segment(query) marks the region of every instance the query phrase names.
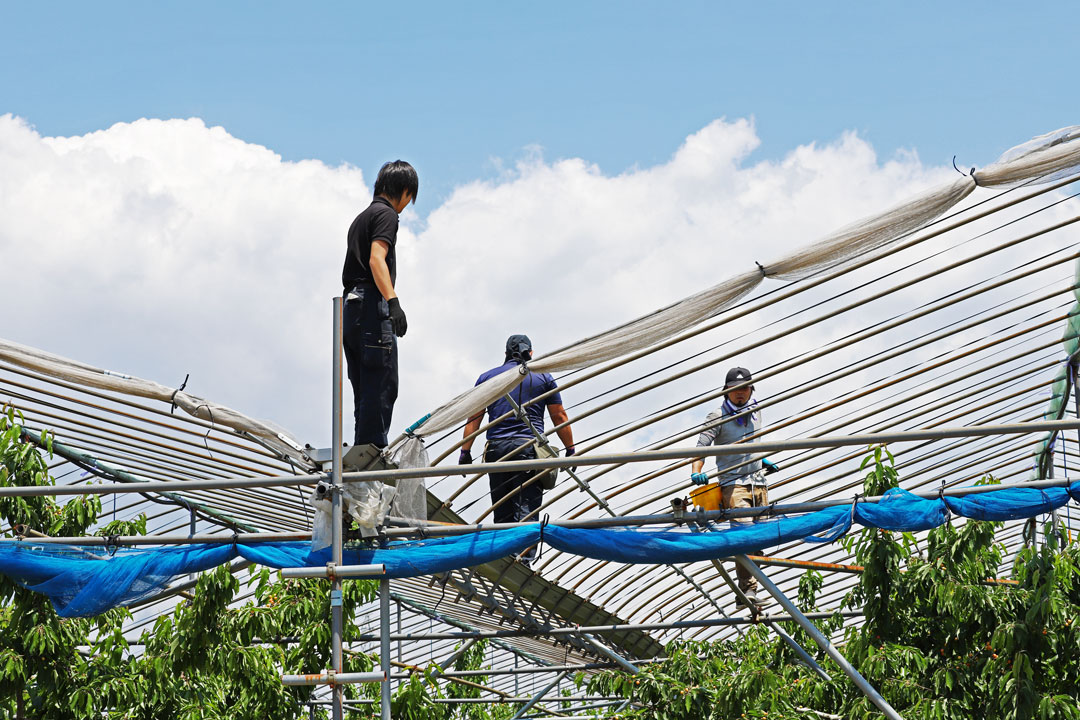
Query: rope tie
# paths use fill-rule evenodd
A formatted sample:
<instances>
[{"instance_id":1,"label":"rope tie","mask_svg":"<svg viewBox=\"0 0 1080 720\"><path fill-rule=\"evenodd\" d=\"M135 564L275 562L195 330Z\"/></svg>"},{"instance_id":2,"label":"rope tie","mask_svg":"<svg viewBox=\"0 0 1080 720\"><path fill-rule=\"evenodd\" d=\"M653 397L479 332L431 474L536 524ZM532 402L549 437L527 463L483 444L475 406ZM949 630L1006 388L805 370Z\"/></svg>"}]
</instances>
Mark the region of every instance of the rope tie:
<instances>
[{"instance_id":1,"label":"rope tie","mask_svg":"<svg viewBox=\"0 0 1080 720\"><path fill-rule=\"evenodd\" d=\"M957 172L963 176L971 178L975 185L979 187L980 185L976 176L976 171L975 167L971 167L967 173L963 172L956 164L956 155L954 155L952 159L952 165Z\"/></svg>"},{"instance_id":2,"label":"rope tie","mask_svg":"<svg viewBox=\"0 0 1080 720\"><path fill-rule=\"evenodd\" d=\"M862 496L862 493L856 493L851 507L849 525L852 526L854 525L857 506L859 501Z\"/></svg>"},{"instance_id":3,"label":"rope tie","mask_svg":"<svg viewBox=\"0 0 1080 720\"><path fill-rule=\"evenodd\" d=\"M944 492L946 488L945 481L946 480L942 479L938 493L938 499L942 504L944 508L947 522L951 524L952 514L944 497Z\"/></svg>"},{"instance_id":4,"label":"rope tie","mask_svg":"<svg viewBox=\"0 0 1080 720\"><path fill-rule=\"evenodd\" d=\"M767 272L765 267L759 262L755 260L756 261L754 261L761 273L763 278L767 276Z\"/></svg>"},{"instance_id":5,"label":"rope tie","mask_svg":"<svg viewBox=\"0 0 1080 720\"><path fill-rule=\"evenodd\" d=\"M177 394L185 389L191 373L186 373L184 381L181 384L172 394L170 399L171 405L170 414L173 414L176 408L178 407L176 403L176 398Z\"/></svg>"},{"instance_id":6,"label":"rope tie","mask_svg":"<svg viewBox=\"0 0 1080 720\"><path fill-rule=\"evenodd\" d=\"M113 557L119 548L119 535L110 535L106 537L105 544L105 548L111 558Z\"/></svg>"}]
</instances>

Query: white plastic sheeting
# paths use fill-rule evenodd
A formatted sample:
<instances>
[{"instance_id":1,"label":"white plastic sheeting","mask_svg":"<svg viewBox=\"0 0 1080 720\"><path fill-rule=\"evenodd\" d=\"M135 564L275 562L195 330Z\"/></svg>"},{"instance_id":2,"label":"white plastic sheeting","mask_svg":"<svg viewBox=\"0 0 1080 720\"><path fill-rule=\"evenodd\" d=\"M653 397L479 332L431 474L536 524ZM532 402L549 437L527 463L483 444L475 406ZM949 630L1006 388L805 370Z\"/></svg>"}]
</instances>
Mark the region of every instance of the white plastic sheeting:
<instances>
[{"instance_id":1,"label":"white plastic sheeting","mask_svg":"<svg viewBox=\"0 0 1080 720\"><path fill-rule=\"evenodd\" d=\"M195 417L254 436L279 453L308 465L300 444L283 430L267 422L253 419L232 409L176 389L170 388L154 382L99 368L0 338L0 361L19 367L87 387L155 400L175 405Z\"/></svg>"},{"instance_id":2,"label":"white plastic sheeting","mask_svg":"<svg viewBox=\"0 0 1080 720\"><path fill-rule=\"evenodd\" d=\"M613 360L628 353L644 349L687 330L722 311L752 291L767 277L788 281L800 279L893 243L930 223L969 196L979 186L999 188L1049 182L1077 172L1080 167L1080 126L1071 126L1035 138L1004 153L994 164L925 192L876 215L867 217L762 267L735 276L672 305L608 331L573 344L528 363L531 370L538 372L564 372ZM433 411L421 426L394 442L400 467L409 467L407 458L420 458L416 448L425 436L446 431L487 407L490 403L519 384L524 372L511 369L461 394Z\"/></svg>"}]
</instances>

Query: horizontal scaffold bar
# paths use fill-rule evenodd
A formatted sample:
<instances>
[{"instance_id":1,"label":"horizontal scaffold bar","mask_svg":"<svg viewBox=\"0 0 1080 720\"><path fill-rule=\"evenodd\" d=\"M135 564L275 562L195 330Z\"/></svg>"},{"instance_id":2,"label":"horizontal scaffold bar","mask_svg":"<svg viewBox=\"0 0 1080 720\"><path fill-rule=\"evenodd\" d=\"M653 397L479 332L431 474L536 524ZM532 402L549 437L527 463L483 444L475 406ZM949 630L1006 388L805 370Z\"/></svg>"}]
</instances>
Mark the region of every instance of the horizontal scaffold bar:
<instances>
[{"instance_id":1,"label":"horizontal scaffold bar","mask_svg":"<svg viewBox=\"0 0 1080 720\"><path fill-rule=\"evenodd\" d=\"M357 565L346 565L336 566L329 562L326 566L285 568L280 571L283 578L328 578L332 579L336 577L348 578L355 577L373 577L385 575L385 565L381 564Z\"/></svg>"},{"instance_id":2,"label":"horizontal scaffold bar","mask_svg":"<svg viewBox=\"0 0 1080 720\"><path fill-rule=\"evenodd\" d=\"M320 673L291 675L282 675L282 683L290 686L335 685L384 682L387 676L381 672L341 673L335 673L331 671L325 671Z\"/></svg>"},{"instance_id":3,"label":"horizontal scaffold bar","mask_svg":"<svg viewBox=\"0 0 1080 720\"><path fill-rule=\"evenodd\" d=\"M854 498L845 497L818 501L708 511L686 511L677 515L673 513L584 519L550 519L548 525L571 528L592 528L703 523L765 515L787 515L813 512L853 502ZM0 538L0 543L22 542L35 545L53 544L111 546L256 543L263 542L308 541L312 533L238 533L231 535L195 535L51 537L35 535L30 538ZM407 528L382 528L383 537L439 537L513 528L538 524L534 522L479 524L433 524ZM1011 489L1042 489L1069 486L1074 481L1065 478L1017 483L958 487L941 490L912 492L915 497L932 500L941 497L961 497ZM859 503L877 503L883 496L858 497ZM848 566L845 571L858 572L854 566Z\"/></svg>"},{"instance_id":4,"label":"horizontal scaffold bar","mask_svg":"<svg viewBox=\"0 0 1080 720\"><path fill-rule=\"evenodd\" d=\"M1080 429L1080 420L1059 420L996 425L984 425L844 436L831 436L800 438L782 441L745 443L624 453L589 455L472 464L343 473L342 478L347 482L396 480L402 478L421 478L484 473L513 468L516 472L606 464L662 461L710 457L746 453L748 446L756 453L907 442L918 442L957 438L1036 433ZM65 486L21 486L0 488L0 496L49 496L163 492L291 486L315 484L330 477L328 473L258 478L231 478L174 482L149 482L136 485L112 484Z\"/></svg>"},{"instance_id":5,"label":"horizontal scaffold bar","mask_svg":"<svg viewBox=\"0 0 1080 720\"><path fill-rule=\"evenodd\" d=\"M795 622L791 615L759 615L755 617L730 617L658 623L562 627L541 627L529 629L514 629L487 631L469 631L392 634L390 640L396 641L458 640L473 638L488 638L554 636L591 634L603 634L613 632L686 629L706 627L720 627L751 624L763 624L779 622ZM837 616L845 618L863 617L862 611L833 611L829 612L806 613L805 617L812 619L825 619ZM354 639L359 642L371 642L379 639L379 635L363 635Z\"/></svg>"}]
</instances>

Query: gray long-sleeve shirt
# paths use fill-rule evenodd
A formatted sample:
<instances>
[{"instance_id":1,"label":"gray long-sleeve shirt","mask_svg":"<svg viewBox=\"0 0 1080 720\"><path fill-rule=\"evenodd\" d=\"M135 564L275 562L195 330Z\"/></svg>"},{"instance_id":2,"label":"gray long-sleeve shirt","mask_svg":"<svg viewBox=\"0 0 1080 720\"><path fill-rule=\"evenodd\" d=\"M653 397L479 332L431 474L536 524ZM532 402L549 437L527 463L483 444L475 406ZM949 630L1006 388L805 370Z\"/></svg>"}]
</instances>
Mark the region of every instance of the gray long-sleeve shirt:
<instances>
[{"instance_id":1,"label":"gray long-sleeve shirt","mask_svg":"<svg viewBox=\"0 0 1080 720\"><path fill-rule=\"evenodd\" d=\"M750 414L746 423L740 426L734 419L727 419L720 423L721 419L730 417L721 406L719 411L710 412L706 419L706 429L700 433L697 444L700 447L733 444L758 431L763 427L760 411ZM739 454L716 456L719 482L721 486L736 485L766 485L760 459L751 460L754 454L748 452Z\"/></svg>"}]
</instances>

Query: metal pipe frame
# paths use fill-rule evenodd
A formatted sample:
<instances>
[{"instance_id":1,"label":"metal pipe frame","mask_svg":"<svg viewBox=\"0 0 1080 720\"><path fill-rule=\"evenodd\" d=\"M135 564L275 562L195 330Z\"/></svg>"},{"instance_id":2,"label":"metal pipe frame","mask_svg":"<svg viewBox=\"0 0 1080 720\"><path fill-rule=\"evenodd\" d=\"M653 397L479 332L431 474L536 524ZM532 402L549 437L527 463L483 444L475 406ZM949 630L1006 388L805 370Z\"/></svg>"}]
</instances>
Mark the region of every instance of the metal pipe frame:
<instances>
[{"instance_id":1,"label":"metal pipe frame","mask_svg":"<svg viewBox=\"0 0 1080 720\"><path fill-rule=\"evenodd\" d=\"M909 239L900 241L889 247L877 250L835 269L824 271L805 280L776 290L762 298L745 302L709 321L654 346L637 351L593 369L589 369L566 382L560 383L560 390L564 390L617 368L741 318L807 291L951 231L1075 182L1077 178L1071 177L1036 188L1031 192L948 224L943 224L946 220L968 213L978 205L961 209L932 223L925 228L912 232ZM435 459L434 464L438 464L462 444L464 438ZM472 437L511 415L507 413L486 426L480 428ZM526 406L543 401L551 392L529 401ZM984 202L1006 195L1006 191Z\"/></svg>"},{"instance_id":2,"label":"metal pipe frame","mask_svg":"<svg viewBox=\"0 0 1080 720\"><path fill-rule=\"evenodd\" d=\"M582 456L516 461L505 463L490 463L341 473L342 479L347 482L437 477L474 471L495 472L511 467L516 471L530 471L579 466L701 458L745 453L747 444L727 445ZM845 436L828 436L753 443L754 450L762 453L815 448L826 448L999 435L1036 433L1058 430L1080 430L1080 420L1061 420L1011 424L940 428L929 430L890 432ZM325 474L259 478L237 478L218 481L190 481L179 483L144 483L138 487L101 485L89 486L32 486L0 488L0 497L83 495L191 490L311 485L327 478Z\"/></svg>"}]
</instances>

